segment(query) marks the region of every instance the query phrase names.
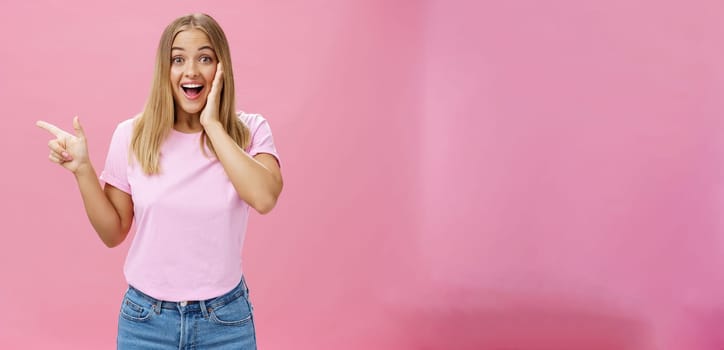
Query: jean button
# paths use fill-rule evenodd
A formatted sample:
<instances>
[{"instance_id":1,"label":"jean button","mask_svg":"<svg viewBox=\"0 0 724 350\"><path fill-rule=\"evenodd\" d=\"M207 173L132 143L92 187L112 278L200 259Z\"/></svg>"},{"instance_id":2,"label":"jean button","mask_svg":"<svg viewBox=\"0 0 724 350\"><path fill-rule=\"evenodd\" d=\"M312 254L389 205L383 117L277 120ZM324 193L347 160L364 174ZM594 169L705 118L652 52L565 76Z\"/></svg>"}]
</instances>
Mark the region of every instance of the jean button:
<instances>
[{"instance_id":1,"label":"jean button","mask_svg":"<svg viewBox=\"0 0 724 350\"><path fill-rule=\"evenodd\" d=\"M181 301L180 304L183 308L184 307L187 305L187 301Z\"/></svg>"}]
</instances>

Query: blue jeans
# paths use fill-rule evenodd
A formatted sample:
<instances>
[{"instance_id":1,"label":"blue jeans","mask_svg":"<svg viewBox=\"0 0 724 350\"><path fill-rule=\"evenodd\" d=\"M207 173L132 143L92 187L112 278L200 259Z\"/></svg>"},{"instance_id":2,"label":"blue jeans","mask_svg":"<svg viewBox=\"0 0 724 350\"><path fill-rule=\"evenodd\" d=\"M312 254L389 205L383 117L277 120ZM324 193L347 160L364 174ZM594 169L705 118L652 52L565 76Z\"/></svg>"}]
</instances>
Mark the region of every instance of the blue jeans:
<instances>
[{"instance_id":1,"label":"blue jeans","mask_svg":"<svg viewBox=\"0 0 724 350\"><path fill-rule=\"evenodd\" d=\"M252 311L253 307L249 301L249 291L243 278L237 287L222 296L202 301L180 302L168 302L155 299L130 286L125 294L120 311L118 326L117 349L122 350L151 349L182 349L247 350L256 349L256 342Z\"/></svg>"}]
</instances>

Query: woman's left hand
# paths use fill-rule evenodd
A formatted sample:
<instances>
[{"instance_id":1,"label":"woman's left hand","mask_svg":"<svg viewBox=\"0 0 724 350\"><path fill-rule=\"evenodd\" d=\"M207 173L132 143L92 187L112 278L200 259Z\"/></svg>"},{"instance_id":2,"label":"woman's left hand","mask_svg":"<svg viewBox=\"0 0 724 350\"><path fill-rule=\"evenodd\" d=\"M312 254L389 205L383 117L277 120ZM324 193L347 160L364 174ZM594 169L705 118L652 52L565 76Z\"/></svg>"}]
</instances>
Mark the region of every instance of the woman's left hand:
<instances>
[{"instance_id":1,"label":"woman's left hand","mask_svg":"<svg viewBox=\"0 0 724 350\"><path fill-rule=\"evenodd\" d=\"M223 67L221 61L217 65L215 76L209 94L208 93L206 104L200 115L200 123L205 128L215 122L219 121L219 112L220 96L223 85Z\"/></svg>"}]
</instances>

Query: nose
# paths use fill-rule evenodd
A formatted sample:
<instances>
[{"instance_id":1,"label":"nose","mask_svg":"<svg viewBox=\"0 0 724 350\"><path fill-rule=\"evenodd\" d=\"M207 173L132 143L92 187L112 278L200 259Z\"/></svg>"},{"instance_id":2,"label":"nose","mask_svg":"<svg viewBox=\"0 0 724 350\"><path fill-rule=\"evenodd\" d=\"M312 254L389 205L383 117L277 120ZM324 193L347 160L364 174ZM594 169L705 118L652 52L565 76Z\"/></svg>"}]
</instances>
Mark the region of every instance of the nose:
<instances>
[{"instance_id":1,"label":"nose","mask_svg":"<svg viewBox=\"0 0 724 350\"><path fill-rule=\"evenodd\" d=\"M198 67L194 61L189 61L191 62L187 63L184 71L184 75L189 78L193 78L197 76L199 73Z\"/></svg>"}]
</instances>

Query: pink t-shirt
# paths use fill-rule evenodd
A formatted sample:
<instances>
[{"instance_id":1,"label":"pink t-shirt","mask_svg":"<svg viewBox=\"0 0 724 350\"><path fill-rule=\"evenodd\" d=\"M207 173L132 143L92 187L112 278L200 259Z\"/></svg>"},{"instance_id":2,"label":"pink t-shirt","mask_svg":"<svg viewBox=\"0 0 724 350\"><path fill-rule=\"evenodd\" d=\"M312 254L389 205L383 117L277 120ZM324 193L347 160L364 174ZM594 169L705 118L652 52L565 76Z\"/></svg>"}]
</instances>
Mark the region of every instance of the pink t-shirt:
<instances>
[{"instance_id":1,"label":"pink t-shirt","mask_svg":"<svg viewBox=\"0 0 724 350\"><path fill-rule=\"evenodd\" d=\"M203 300L222 295L232 289L240 282L242 274L242 250L250 207L238 195L219 161L215 157L203 155L199 141L200 133L187 134L172 130L161 147L160 174L147 177L135 160L128 162L129 148L133 127L133 118L120 123L113 134L105 166L99 179L131 195L134 205L135 236L126 257L124 271L127 283L151 296L166 301ZM247 154L269 153L279 159L268 122L261 115L240 113L239 117L250 129L252 140Z\"/></svg>"}]
</instances>

